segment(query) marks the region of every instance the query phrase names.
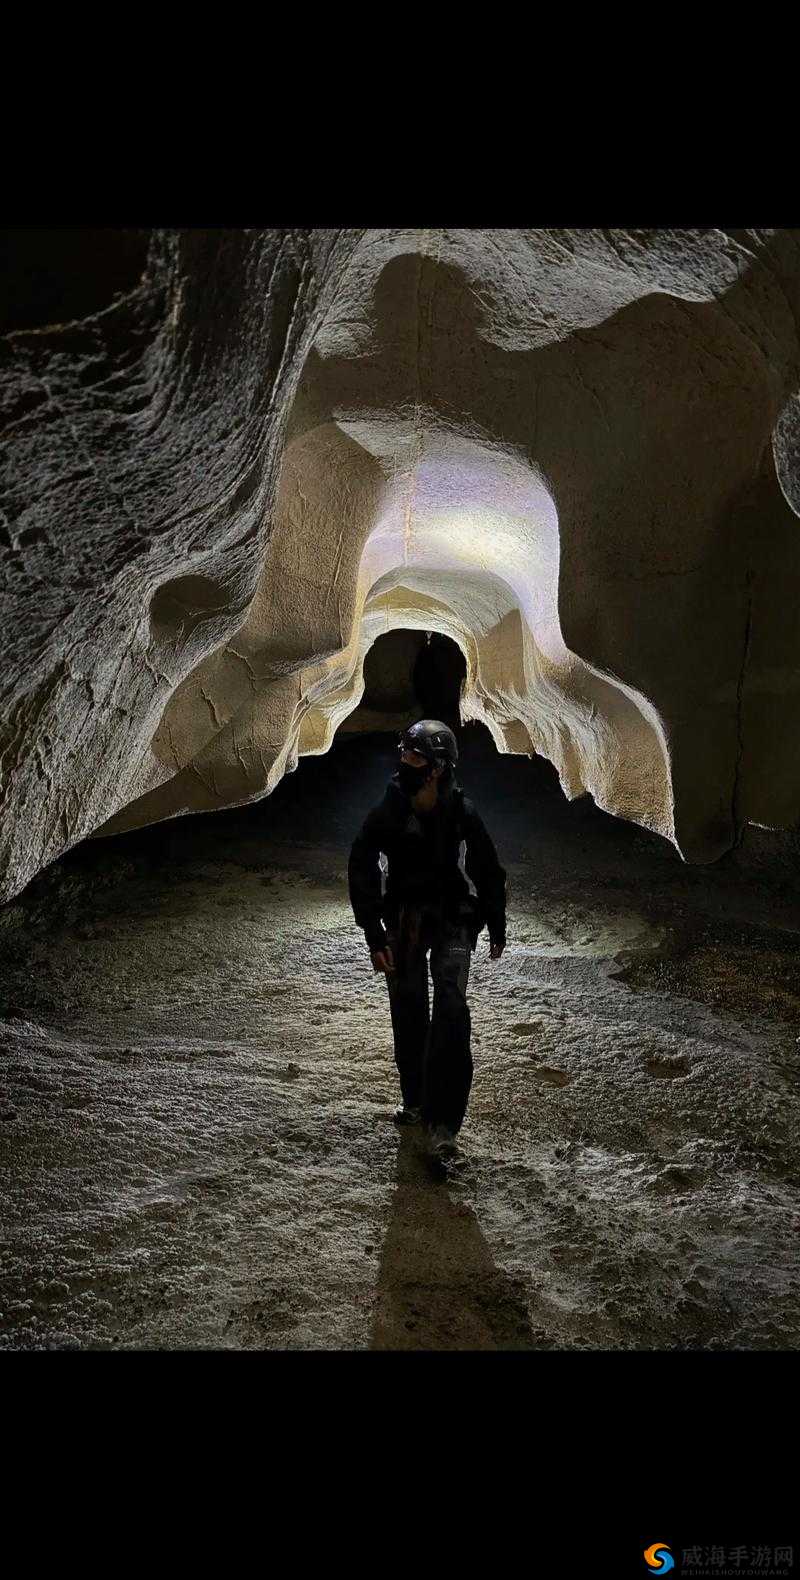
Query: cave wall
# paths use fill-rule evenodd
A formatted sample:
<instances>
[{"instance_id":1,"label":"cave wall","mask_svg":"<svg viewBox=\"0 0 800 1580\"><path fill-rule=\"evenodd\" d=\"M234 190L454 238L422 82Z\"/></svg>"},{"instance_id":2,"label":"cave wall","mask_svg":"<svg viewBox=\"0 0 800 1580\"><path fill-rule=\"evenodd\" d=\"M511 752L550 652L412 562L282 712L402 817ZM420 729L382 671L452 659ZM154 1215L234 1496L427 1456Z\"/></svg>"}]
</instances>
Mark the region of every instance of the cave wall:
<instances>
[{"instance_id":1,"label":"cave wall","mask_svg":"<svg viewBox=\"0 0 800 1580\"><path fill-rule=\"evenodd\" d=\"M793 231L240 231L197 232L109 233L105 304L101 244L85 281L68 287L64 247L53 255L51 288L14 292L14 247L4 255L3 278L12 297L0 346L0 414L3 424L0 533L5 660L0 687L0 894L9 899L50 859L85 837L264 796L305 751L323 752L362 696L364 659L378 636L394 630L440 631L465 655L461 717L482 719L502 751L542 753L554 763L568 797L591 792L600 806L663 834L690 861L711 861L733 845L747 821L790 828L800 815L798 594L800 233ZM54 310L75 312L69 322L32 322ZM30 236L16 250L31 261Z\"/></svg>"}]
</instances>

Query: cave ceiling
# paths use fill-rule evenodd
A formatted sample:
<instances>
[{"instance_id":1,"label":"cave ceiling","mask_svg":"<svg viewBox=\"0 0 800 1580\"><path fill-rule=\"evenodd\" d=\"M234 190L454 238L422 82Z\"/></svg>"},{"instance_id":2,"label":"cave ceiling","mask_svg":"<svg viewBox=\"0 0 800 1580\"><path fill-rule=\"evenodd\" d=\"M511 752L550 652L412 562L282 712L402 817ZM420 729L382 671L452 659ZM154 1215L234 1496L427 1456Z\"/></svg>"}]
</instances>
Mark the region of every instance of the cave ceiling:
<instances>
[{"instance_id":1,"label":"cave ceiling","mask_svg":"<svg viewBox=\"0 0 800 1580\"><path fill-rule=\"evenodd\" d=\"M591 794L602 809L660 833L688 861L713 861L736 843L746 822L792 828L800 815L800 356L800 232L787 230L256 230L76 233L55 244L47 270L45 237L6 231L0 371L0 541L4 644L0 712L0 894L8 900L40 869L79 840L265 797L305 752L324 752L363 694L365 654L390 629L438 631L456 641L466 660L460 714L486 724L500 752L540 753L554 764L567 797Z\"/></svg>"}]
</instances>

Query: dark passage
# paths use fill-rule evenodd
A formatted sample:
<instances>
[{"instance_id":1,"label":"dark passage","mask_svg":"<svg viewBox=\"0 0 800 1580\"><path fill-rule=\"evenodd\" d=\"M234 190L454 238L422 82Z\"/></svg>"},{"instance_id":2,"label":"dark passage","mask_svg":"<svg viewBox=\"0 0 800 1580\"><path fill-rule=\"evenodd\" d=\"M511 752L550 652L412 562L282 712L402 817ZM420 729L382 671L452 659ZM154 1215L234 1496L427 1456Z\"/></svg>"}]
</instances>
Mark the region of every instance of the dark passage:
<instances>
[{"instance_id":1,"label":"dark passage","mask_svg":"<svg viewBox=\"0 0 800 1580\"><path fill-rule=\"evenodd\" d=\"M467 667L464 658L456 643L442 634L400 629L389 632L377 639L367 653L364 666L365 689L359 708L342 725L341 734L361 729L362 721L370 727L380 726L377 715L383 714L385 727L391 722L399 725L411 717L437 717L459 733L459 698Z\"/></svg>"},{"instance_id":2,"label":"dark passage","mask_svg":"<svg viewBox=\"0 0 800 1580\"><path fill-rule=\"evenodd\" d=\"M432 633L427 638L416 659L412 677L414 690L424 716L439 718L457 733L460 727L459 708L458 704L461 686L466 674L466 664L462 653L453 641L438 633Z\"/></svg>"}]
</instances>

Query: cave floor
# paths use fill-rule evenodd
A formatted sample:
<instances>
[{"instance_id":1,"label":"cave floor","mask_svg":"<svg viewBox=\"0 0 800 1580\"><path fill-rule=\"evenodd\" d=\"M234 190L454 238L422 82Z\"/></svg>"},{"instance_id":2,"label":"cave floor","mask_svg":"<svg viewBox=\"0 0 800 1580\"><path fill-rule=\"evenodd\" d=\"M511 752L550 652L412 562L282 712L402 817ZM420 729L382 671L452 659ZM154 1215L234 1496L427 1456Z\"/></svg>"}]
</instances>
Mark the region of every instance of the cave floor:
<instances>
[{"instance_id":1,"label":"cave floor","mask_svg":"<svg viewBox=\"0 0 800 1580\"><path fill-rule=\"evenodd\" d=\"M9 1349L795 1349L800 1342L800 922L796 870L780 859L687 868L663 840L600 812L589 797L570 804L528 759L475 758L461 773L495 838L509 875L509 948L495 964L482 934L469 979L476 1075L464 1135L468 1166L444 1182L430 1175L416 1130L399 1133L391 1122L396 1090L385 982L374 975L346 898L348 843L392 765L367 738L343 740L326 759L306 759L269 800L242 811L180 821L111 841L95 841L57 862L0 914L0 1348Z\"/></svg>"}]
</instances>

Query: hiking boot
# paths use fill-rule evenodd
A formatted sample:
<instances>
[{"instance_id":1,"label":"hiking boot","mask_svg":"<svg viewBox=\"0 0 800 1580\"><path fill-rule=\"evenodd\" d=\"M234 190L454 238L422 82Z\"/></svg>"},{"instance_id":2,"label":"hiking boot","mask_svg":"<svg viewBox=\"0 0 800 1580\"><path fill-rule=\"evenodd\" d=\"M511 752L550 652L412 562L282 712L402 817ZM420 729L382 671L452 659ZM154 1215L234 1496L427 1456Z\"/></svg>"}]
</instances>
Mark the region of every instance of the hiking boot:
<instances>
[{"instance_id":1,"label":"hiking boot","mask_svg":"<svg viewBox=\"0 0 800 1580\"><path fill-rule=\"evenodd\" d=\"M420 1123L421 1117L421 1107L411 1107L404 1104L395 1109L394 1118L394 1122L399 1126L406 1126Z\"/></svg>"},{"instance_id":2,"label":"hiking boot","mask_svg":"<svg viewBox=\"0 0 800 1580\"><path fill-rule=\"evenodd\" d=\"M428 1140L430 1156L438 1161L445 1161L456 1158L461 1154L454 1132L442 1124L430 1129Z\"/></svg>"}]
</instances>

